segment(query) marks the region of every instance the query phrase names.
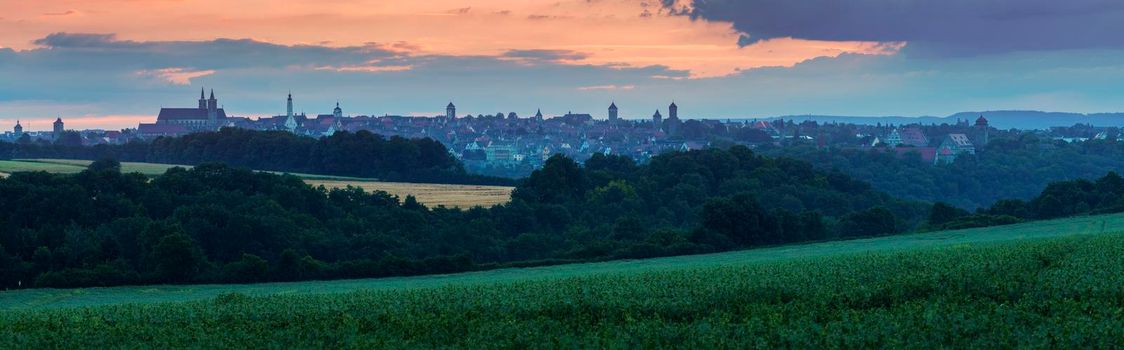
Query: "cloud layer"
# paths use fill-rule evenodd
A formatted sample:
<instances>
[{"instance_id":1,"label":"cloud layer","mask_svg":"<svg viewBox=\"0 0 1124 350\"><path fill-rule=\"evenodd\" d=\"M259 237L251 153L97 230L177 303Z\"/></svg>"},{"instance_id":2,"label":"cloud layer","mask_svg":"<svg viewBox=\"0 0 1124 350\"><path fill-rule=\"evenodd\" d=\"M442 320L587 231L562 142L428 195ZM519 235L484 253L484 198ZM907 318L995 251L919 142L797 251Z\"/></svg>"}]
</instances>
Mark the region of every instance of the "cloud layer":
<instances>
[{"instance_id":1,"label":"cloud layer","mask_svg":"<svg viewBox=\"0 0 1124 350\"><path fill-rule=\"evenodd\" d=\"M1015 51L1108 48L1124 48L1124 36L1117 35L1124 30L1124 2L1112 0L955 0L933 1L871 0L812 0L790 1L762 0L694 0L690 5L679 9L695 18L733 23L734 27L746 35L740 42L744 45L777 38L791 38L832 41L909 42L911 50L922 54L937 55L968 55L1002 53Z\"/></svg>"},{"instance_id":2,"label":"cloud layer","mask_svg":"<svg viewBox=\"0 0 1124 350\"><path fill-rule=\"evenodd\" d=\"M283 113L285 94L292 89L298 110L326 114L339 99L346 114L440 114L445 104L454 100L462 113L516 112L528 116L540 107L547 116L573 111L603 116L606 105L615 100L625 118L644 118L675 99L684 116L694 118L760 117L785 114L942 115L964 110L1033 109L1091 112L1124 110L1124 92L1118 84L1124 77L1124 18L1119 1L953 0L943 2L884 0L829 1L703 0L439 0L412 2L365 0L224 1L44 0L6 3L0 23L0 130L16 119L34 119L34 129L47 128L56 115L91 125L102 117L106 127L122 127L153 119L159 107L193 106L200 87L215 88L221 103L233 114L259 116Z\"/></svg>"},{"instance_id":3,"label":"cloud layer","mask_svg":"<svg viewBox=\"0 0 1124 350\"><path fill-rule=\"evenodd\" d=\"M850 53L894 53L876 42L795 40L782 38L745 48L737 47L738 34L727 21L693 21L663 7L658 0L527 0L523 1L475 0L384 1L376 0L292 0L280 5L271 0L210 0L166 1L90 0L77 3L65 0L43 0L5 5L5 19L0 20L0 46L22 50L45 46L104 46L107 41L125 47L144 42L208 41L217 38L251 38L256 41L285 45L311 45L333 47L376 46L389 51L419 55L503 57L512 54L570 53L559 64L641 67L658 66L689 72L694 77L728 76L744 69L768 66L789 66L808 59ZM92 36L42 37L56 32L81 33L115 33L119 37ZM53 16L44 14L73 12L69 16Z\"/></svg>"}]
</instances>

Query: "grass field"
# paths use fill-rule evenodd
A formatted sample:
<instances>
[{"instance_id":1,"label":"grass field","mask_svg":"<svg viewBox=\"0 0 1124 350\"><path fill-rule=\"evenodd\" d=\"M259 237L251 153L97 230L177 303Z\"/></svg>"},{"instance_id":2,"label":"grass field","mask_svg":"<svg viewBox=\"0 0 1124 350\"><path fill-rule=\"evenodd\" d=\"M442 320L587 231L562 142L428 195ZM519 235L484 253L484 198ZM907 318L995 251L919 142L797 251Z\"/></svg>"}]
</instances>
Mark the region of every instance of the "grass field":
<instances>
[{"instance_id":1,"label":"grass field","mask_svg":"<svg viewBox=\"0 0 1124 350\"><path fill-rule=\"evenodd\" d=\"M485 207L508 202L510 198L512 187L463 185L429 184L383 182L372 179L357 178L310 174L292 173L314 186L323 185L327 188L341 188L349 185L362 188L368 191L380 190L404 198L408 195L414 195L419 202L431 207L440 205L465 208L479 205ZM92 162L87 160L47 159L33 159L29 160L20 160L0 161L0 176L19 171L44 171L54 173L77 173L85 169ZM162 175L167 169L178 166L187 168L191 166L165 164L124 162L120 164L123 172L135 172L150 176Z\"/></svg>"},{"instance_id":2,"label":"grass field","mask_svg":"<svg viewBox=\"0 0 1124 350\"><path fill-rule=\"evenodd\" d=\"M778 247L730 253L407 278L243 285L170 286L0 292L0 347L198 347L405 348L451 346L475 348L637 347L776 348L892 347L896 348L983 347L1113 348L1124 340L1124 234L1124 215L1107 215L999 227Z\"/></svg>"}]
</instances>

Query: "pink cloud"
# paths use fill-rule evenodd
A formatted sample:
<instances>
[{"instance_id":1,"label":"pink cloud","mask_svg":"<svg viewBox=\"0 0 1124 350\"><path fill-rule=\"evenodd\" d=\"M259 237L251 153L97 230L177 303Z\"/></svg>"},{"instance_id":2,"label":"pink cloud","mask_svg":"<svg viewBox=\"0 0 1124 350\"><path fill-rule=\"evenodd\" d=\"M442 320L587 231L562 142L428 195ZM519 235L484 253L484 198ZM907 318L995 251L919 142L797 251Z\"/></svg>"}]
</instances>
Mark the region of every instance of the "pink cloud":
<instances>
[{"instance_id":1,"label":"pink cloud","mask_svg":"<svg viewBox=\"0 0 1124 350\"><path fill-rule=\"evenodd\" d=\"M144 70L134 73L139 76L150 77L165 81L172 84L179 85L190 85L192 79L214 74L216 70L202 70L194 71L183 68L162 68L164 69L148 70Z\"/></svg>"}]
</instances>

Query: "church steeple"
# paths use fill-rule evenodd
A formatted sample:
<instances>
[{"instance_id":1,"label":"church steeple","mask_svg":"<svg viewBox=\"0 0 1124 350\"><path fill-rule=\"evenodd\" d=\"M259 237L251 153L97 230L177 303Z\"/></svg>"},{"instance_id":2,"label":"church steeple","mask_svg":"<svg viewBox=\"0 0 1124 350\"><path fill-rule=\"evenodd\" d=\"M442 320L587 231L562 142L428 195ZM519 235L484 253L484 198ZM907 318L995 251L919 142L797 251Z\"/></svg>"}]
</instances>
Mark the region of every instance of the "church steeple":
<instances>
[{"instance_id":1,"label":"church steeple","mask_svg":"<svg viewBox=\"0 0 1124 350\"><path fill-rule=\"evenodd\" d=\"M209 121L213 124L217 123L218 111L218 103L215 97L213 89L211 88L210 97L206 102L206 107Z\"/></svg>"},{"instance_id":2,"label":"church steeple","mask_svg":"<svg viewBox=\"0 0 1124 350\"><path fill-rule=\"evenodd\" d=\"M207 102L205 96L205 89L201 86L200 97L198 101L199 109L206 109L207 107Z\"/></svg>"},{"instance_id":3,"label":"church steeple","mask_svg":"<svg viewBox=\"0 0 1124 350\"><path fill-rule=\"evenodd\" d=\"M293 101L291 91L290 91L288 95L287 102L287 114L286 114L288 118L292 118L293 116Z\"/></svg>"}]
</instances>

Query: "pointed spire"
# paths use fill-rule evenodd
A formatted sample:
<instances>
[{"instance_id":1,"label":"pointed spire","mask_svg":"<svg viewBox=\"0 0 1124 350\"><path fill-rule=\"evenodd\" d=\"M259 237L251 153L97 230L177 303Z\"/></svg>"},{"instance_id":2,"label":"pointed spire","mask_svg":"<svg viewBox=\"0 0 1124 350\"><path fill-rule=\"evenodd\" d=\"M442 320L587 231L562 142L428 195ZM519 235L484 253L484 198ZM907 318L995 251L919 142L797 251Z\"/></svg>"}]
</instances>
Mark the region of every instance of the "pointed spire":
<instances>
[{"instance_id":1,"label":"pointed spire","mask_svg":"<svg viewBox=\"0 0 1124 350\"><path fill-rule=\"evenodd\" d=\"M214 93L213 89L211 89L210 94L210 99L215 99Z\"/></svg>"},{"instance_id":2,"label":"pointed spire","mask_svg":"<svg viewBox=\"0 0 1124 350\"><path fill-rule=\"evenodd\" d=\"M206 99L205 98L205 88L201 87L200 96L200 100Z\"/></svg>"},{"instance_id":3,"label":"pointed spire","mask_svg":"<svg viewBox=\"0 0 1124 350\"><path fill-rule=\"evenodd\" d=\"M291 100L292 100L292 98L291 89L288 94L288 99Z\"/></svg>"}]
</instances>

